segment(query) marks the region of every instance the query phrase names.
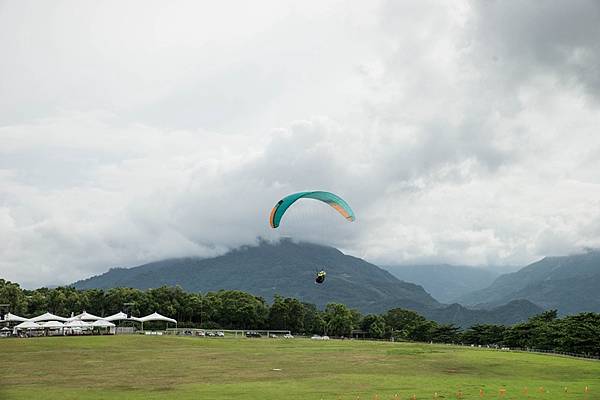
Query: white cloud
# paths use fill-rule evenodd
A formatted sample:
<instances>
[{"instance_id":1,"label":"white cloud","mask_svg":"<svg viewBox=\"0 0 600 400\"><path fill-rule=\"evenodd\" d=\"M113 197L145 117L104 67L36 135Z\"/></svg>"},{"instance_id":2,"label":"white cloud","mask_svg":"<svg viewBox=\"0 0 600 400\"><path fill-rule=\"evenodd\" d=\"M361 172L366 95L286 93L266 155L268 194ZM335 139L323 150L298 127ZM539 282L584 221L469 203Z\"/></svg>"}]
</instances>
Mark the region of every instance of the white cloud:
<instances>
[{"instance_id":1,"label":"white cloud","mask_svg":"<svg viewBox=\"0 0 600 400\"><path fill-rule=\"evenodd\" d=\"M561 254L600 244L600 153L598 87L594 72L600 52L592 37L600 24L592 3L579 2L574 11L561 2L515 7L508 3L346 2L237 4L137 2L59 2L43 4L14 1L0 4L0 52L12 62L0 64L0 193L0 275L30 286L71 282L117 265L131 265L168 257L192 255L210 256L263 237L274 238L265 221L275 200L292 191L316 188L333 190L347 199L358 214L356 224L349 224L315 205L300 206L284 232L342 247L350 253L381 263L438 261L478 265L521 264L547 254ZM311 222L298 223L305 213L317 215ZM584 15L583 23L572 22L567 15Z\"/></svg>"}]
</instances>

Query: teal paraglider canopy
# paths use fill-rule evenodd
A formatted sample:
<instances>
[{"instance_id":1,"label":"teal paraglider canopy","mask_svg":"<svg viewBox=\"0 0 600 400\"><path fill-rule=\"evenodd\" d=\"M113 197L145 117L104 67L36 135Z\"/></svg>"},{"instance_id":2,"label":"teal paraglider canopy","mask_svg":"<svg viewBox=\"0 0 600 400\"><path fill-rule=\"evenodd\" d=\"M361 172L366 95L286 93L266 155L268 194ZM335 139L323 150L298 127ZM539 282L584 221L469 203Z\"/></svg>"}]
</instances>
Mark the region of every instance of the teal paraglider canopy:
<instances>
[{"instance_id":1,"label":"teal paraglider canopy","mask_svg":"<svg viewBox=\"0 0 600 400\"><path fill-rule=\"evenodd\" d=\"M271 228L277 228L280 224L282 218L288 208L298 200L305 198L319 200L329 205L341 214L345 218L349 221L355 221L355 214L347 202L340 197L330 192L322 191L305 191L288 195L279 201L277 203L272 210L270 216L269 220Z\"/></svg>"}]
</instances>

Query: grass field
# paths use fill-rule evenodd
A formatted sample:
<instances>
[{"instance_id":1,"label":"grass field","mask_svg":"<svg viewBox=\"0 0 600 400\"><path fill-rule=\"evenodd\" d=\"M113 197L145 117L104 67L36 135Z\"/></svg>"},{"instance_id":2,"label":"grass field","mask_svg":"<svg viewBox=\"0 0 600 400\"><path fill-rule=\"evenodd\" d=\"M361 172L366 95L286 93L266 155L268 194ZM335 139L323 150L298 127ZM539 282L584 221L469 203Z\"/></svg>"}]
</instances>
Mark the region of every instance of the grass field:
<instances>
[{"instance_id":1,"label":"grass field","mask_svg":"<svg viewBox=\"0 0 600 400\"><path fill-rule=\"evenodd\" d=\"M95 336L0 340L0 399L268 399L394 399L410 399L414 393L417 399L431 399L438 392L438 398L455 399L460 389L463 399L480 398L480 388L484 390L484 398L500 398L500 388L506 389L505 399L600 399L600 362L543 355L515 353L422 344L354 341L312 341L304 339L231 339L133 336ZM590 392L583 393L587 385Z\"/></svg>"}]
</instances>

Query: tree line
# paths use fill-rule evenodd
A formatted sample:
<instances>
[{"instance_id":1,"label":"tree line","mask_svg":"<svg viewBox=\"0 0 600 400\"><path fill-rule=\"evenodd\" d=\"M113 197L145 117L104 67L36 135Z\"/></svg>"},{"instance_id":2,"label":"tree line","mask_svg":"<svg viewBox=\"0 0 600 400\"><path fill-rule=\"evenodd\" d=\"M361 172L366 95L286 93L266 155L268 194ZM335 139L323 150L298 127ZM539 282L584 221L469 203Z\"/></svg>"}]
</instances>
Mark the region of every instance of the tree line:
<instances>
[{"instance_id":1,"label":"tree line","mask_svg":"<svg viewBox=\"0 0 600 400\"><path fill-rule=\"evenodd\" d=\"M136 316L147 315L155 311L178 320L180 326L213 329L279 329L301 334L326 334L339 337L359 336L367 338L405 340L428 342L541 349L592 355L600 355L600 313L581 313L560 318L555 310L550 310L531 318L526 322L510 326L481 324L462 329L452 324L441 324L427 319L415 312L399 308L392 309L382 314L363 314L342 304L330 303L321 311L313 304L302 302L294 298L276 296L270 305L263 298L241 291L231 290L203 293L186 292L180 287L162 287L143 291L131 288L93 289L79 290L69 286L50 289L25 290L15 283L0 279L0 304L9 304L12 313L26 317L32 317L48 311L65 317L83 310L99 316L106 316L122 311L125 303L133 303L129 311Z\"/></svg>"}]
</instances>

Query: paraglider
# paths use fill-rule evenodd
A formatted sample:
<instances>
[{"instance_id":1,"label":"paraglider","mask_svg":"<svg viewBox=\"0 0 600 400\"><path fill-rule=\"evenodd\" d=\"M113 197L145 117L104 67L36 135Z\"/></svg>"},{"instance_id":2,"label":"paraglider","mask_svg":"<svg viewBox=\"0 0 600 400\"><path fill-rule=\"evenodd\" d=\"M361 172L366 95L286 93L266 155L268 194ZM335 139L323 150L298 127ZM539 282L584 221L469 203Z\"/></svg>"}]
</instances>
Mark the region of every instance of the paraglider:
<instances>
[{"instance_id":1,"label":"paraglider","mask_svg":"<svg viewBox=\"0 0 600 400\"><path fill-rule=\"evenodd\" d=\"M318 272L316 278L315 277L315 282L316 284L320 284L324 283L326 275L326 272L323 270L322 270Z\"/></svg>"},{"instance_id":2,"label":"paraglider","mask_svg":"<svg viewBox=\"0 0 600 400\"><path fill-rule=\"evenodd\" d=\"M269 221L271 228L278 228L286 211L297 201L301 199L312 199L321 201L327 204L333 208L347 220L351 222L355 220L355 214L347 202L340 197L330 192L320 191L305 191L291 194L278 201L270 213ZM317 272L315 279L315 284L323 284L326 277L326 273L323 269Z\"/></svg>"},{"instance_id":3,"label":"paraglider","mask_svg":"<svg viewBox=\"0 0 600 400\"><path fill-rule=\"evenodd\" d=\"M279 227L281 220L288 208L298 200L305 198L319 200L329 205L341 214L347 220L351 222L355 220L355 216L353 211L345 200L338 196L330 192L320 191L306 191L304 192L300 192L289 195L278 201L272 210L269 219L270 225L273 229Z\"/></svg>"}]
</instances>

